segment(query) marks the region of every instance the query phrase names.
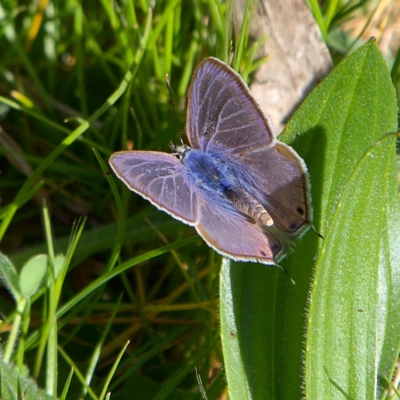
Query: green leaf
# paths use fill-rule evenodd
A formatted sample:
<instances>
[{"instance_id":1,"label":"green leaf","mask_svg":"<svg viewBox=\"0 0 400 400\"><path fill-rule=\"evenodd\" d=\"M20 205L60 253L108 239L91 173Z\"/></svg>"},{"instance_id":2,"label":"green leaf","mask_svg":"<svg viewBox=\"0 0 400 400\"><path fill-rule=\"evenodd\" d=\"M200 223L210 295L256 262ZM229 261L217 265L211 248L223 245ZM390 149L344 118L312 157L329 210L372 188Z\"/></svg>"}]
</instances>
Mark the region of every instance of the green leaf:
<instances>
[{"instance_id":1,"label":"green leaf","mask_svg":"<svg viewBox=\"0 0 400 400\"><path fill-rule=\"evenodd\" d=\"M303 397L304 382L307 399L354 398L375 398L380 382L378 376L390 378L398 347L400 285L396 276L400 276L398 229L399 212L395 171L395 135L385 135L397 131L397 116L396 99L387 68L375 43L371 41L343 61L309 96L290 121L280 140L292 145L306 162L310 175L315 228L325 237L323 241L310 231L283 264L295 281L295 287L279 270L252 264L224 263L221 273L221 333L229 392L232 399L267 398L288 399ZM315 279L310 293L314 273Z\"/></svg>"},{"instance_id":2,"label":"green leaf","mask_svg":"<svg viewBox=\"0 0 400 400\"><path fill-rule=\"evenodd\" d=\"M29 260L22 268L20 274L19 283L20 281L21 294L26 297L32 297L36 293L40 286L43 279L46 274L47 270L47 255L42 254L34 257Z\"/></svg>"},{"instance_id":3,"label":"green leaf","mask_svg":"<svg viewBox=\"0 0 400 400\"><path fill-rule=\"evenodd\" d=\"M395 288L390 275L392 270L389 242L388 220L393 216L390 209L394 199L397 203L394 169L395 137L391 134L370 149L361 160L345 187L328 231L325 242L319 257L310 306L306 355L306 381L307 398L373 398L377 392L377 377L379 373L379 364L387 362L382 359L382 347L387 333L388 323L398 324L388 312L388 307Z\"/></svg>"},{"instance_id":4,"label":"green leaf","mask_svg":"<svg viewBox=\"0 0 400 400\"><path fill-rule=\"evenodd\" d=\"M64 265L65 260L65 256L62 254L57 254L54 260L54 269L55 279L57 279Z\"/></svg>"},{"instance_id":5,"label":"green leaf","mask_svg":"<svg viewBox=\"0 0 400 400\"><path fill-rule=\"evenodd\" d=\"M17 367L4 363L2 357L0 357L0 398L6 400L15 400L19 399L18 393L20 388L23 395L22 399L29 400L46 400L53 399L53 397L47 395L43 390L39 388L33 380L29 379L22 375Z\"/></svg>"},{"instance_id":6,"label":"green leaf","mask_svg":"<svg viewBox=\"0 0 400 400\"><path fill-rule=\"evenodd\" d=\"M19 278L17 273L13 265L8 258L4 255L0 253L0 277L4 279L7 287L10 291L13 296L16 299L17 303L21 296L19 284Z\"/></svg>"},{"instance_id":7,"label":"green leaf","mask_svg":"<svg viewBox=\"0 0 400 400\"><path fill-rule=\"evenodd\" d=\"M271 280L278 270L260 264L236 263L224 259L220 275L220 312L221 336L224 358L224 368L226 372L230 399L267 399L274 398L272 394L272 385L275 379L272 363L273 359L273 314L266 307L270 300Z\"/></svg>"}]
</instances>

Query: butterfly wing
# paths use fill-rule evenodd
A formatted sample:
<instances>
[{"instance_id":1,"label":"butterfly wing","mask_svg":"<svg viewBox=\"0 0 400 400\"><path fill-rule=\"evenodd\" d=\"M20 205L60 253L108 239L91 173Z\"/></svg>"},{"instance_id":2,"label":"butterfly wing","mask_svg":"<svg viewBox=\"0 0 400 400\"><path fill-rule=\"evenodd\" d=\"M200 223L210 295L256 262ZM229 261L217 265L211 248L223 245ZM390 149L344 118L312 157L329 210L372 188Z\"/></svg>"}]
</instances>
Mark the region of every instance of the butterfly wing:
<instances>
[{"instance_id":1,"label":"butterfly wing","mask_svg":"<svg viewBox=\"0 0 400 400\"><path fill-rule=\"evenodd\" d=\"M110 165L118 177L133 191L147 199L157 207L184 222L195 226L198 232L210 246L223 255L241 261L256 261L266 264L273 264L282 254L281 244L274 235L264 231L259 225L249 222L247 218L231 207L228 202L208 194L193 185L184 166L173 156L167 153L134 151L121 151L113 154L110 159Z\"/></svg>"},{"instance_id":2,"label":"butterfly wing","mask_svg":"<svg viewBox=\"0 0 400 400\"><path fill-rule=\"evenodd\" d=\"M269 213L278 229L286 233L297 235L305 231L310 225L312 218L312 211L310 206L308 177L306 166L302 160L292 148L276 140L275 146L267 146L253 150L249 150L234 159L235 168L245 190L258 200Z\"/></svg>"},{"instance_id":3,"label":"butterfly wing","mask_svg":"<svg viewBox=\"0 0 400 400\"><path fill-rule=\"evenodd\" d=\"M273 233L264 231L258 224L250 222L246 217L233 208L227 203L215 200L215 198L209 198L205 195L199 202L200 221L196 229L206 242L219 253L223 255L238 261L246 261L259 262L265 264L274 265L283 256L283 251L281 243Z\"/></svg>"},{"instance_id":4,"label":"butterfly wing","mask_svg":"<svg viewBox=\"0 0 400 400\"><path fill-rule=\"evenodd\" d=\"M187 125L187 134L192 146L222 158L232 164L238 174L245 190L253 195L264 207L274 220L274 225L283 232L296 235L301 233L308 227L311 220L311 209L309 205L309 189L306 166L294 150L275 139L270 122L239 75L225 64L215 58L209 58L200 63L194 74L189 93Z\"/></svg>"},{"instance_id":5,"label":"butterfly wing","mask_svg":"<svg viewBox=\"0 0 400 400\"><path fill-rule=\"evenodd\" d=\"M185 168L175 156L166 153L147 151L122 151L113 154L110 159L110 164L116 175L127 185L129 189L139 194L148 200L158 208L168 213L174 217L190 225L195 225L198 220L198 195L194 186L189 177Z\"/></svg>"},{"instance_id":6,"label":"butterfly wing","mask_svg":"<svg viewBox=\"0 0 400 400\"><path fill-rule=\"evenodd\" d=\"M240 153L247 149L273 144L274 138L272 129L267 117L251 94L248 88L239 75L224 63L214 58L208 58L201 62L194 73L189 91L187 119L187 134L192 147L211 153L216 153L227 156Z\"/></svg>"},{"instance_id":7,"label":"butterfly wing","mask_svg":"<svg viewBox=\"0 0 400 400\"><path fill-rule=\"evenodd\" d=\"M275 264L283 254L286 237L299 234L308 226L311 219L311 209L309 205L307 171L304 163L294 150L275 139L269 120L251 94L241 77L228 66L216 59L208 58L199 65L194 74L189 92L187 124L187 135L192 146L224 161L240 182L238 189L245 191L263 205L274 221L274 225L270 227L260 225L233 207L228 200L210 194L196 186L187 169L172 155L155 152L120 152L111 156L110 163L114 171L130 189L140 194L156 206L184 222L193 225L210 246L220 253L236 260L260 262L266 264Z\"/></svg>"}]
</instances>

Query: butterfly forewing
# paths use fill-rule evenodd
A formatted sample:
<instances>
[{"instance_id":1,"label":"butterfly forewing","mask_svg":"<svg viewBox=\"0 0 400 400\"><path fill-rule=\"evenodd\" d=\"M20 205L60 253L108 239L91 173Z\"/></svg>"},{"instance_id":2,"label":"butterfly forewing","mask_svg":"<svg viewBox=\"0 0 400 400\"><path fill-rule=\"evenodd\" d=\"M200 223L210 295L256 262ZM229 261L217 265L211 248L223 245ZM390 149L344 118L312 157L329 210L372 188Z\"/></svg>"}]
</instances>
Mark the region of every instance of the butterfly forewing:
<instances>
[{"instance_id":1,"label":"butterfly forewing","mask_svg":"<svg viewBox=\"0 0 400 400\"><path fill-rule=\"evenodd\" d=\"M189 97L187 119L187 134L192 147L200 149L210 153L227 154L239 153L249 148L255 148L270 144L274 138L269 122L240 76L219 60L212 58L208 58L199 65L194 74L189 92Z\"/></svg>"},{"instance_id":2,"label":"butterfly forewing","mask_svg":"<svg viewBox=\"0 0 400 400\"><path fill-rule=\"evenodd\" d=\"M198 221L198 196L192 182L188 176L187 171L177 158L170 154L158 152L142 151L122 151L112 155L110 159L110 164L118 177L132 190L140 194L159 208L167 212L173 216L193 226Z\"/></svg>"}]
</instances>

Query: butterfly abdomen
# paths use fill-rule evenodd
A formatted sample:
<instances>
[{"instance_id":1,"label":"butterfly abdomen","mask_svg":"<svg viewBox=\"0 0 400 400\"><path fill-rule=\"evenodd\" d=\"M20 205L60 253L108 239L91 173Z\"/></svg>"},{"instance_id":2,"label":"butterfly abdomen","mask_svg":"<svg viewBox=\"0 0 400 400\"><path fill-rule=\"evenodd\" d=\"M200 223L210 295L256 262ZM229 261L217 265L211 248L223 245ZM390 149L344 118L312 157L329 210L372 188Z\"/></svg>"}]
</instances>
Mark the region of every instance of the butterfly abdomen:
<instances>
[{"instance_id":1,"label":"butterfly abdomen","mask_svg":"<svg viewBox=\"0 0 400 400\"><path fill-rule=\"evenodd\" d=\"M274 223L271 217L267 211L256 199L246 192L240 189L234 190L227 190L226 195L229 200L236 209L240 211L244 214L254 219L254 221L266 226L270 226Z\"/></svg>"}]
</instances>

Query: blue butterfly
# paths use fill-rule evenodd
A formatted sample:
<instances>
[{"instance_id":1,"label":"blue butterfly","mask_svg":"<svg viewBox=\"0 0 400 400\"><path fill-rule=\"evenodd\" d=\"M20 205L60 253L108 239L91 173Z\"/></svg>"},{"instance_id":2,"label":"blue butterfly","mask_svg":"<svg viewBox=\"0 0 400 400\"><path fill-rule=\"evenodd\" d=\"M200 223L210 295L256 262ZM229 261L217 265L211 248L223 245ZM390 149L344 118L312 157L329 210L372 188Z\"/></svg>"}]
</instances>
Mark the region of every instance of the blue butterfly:
<instances>
[{"instance_id":1,"label":"blue butterfly","mask_svg":"<svg viewBox=\"0 0 400 400\"><path fill-rule=\"evenodd\" d=\"M203 239L219 253L234 260L259 262L265 264L276 264L284 255L289 241L303 233L310 227L312 215L310 201L307 169L305 163L292 148L276 139L269 120L239 75L226 64L215 58L207 58L200 63L194 73L189 91L186 130L190 145L172 146L173 154L151 151L121 151L112 155L109 162L116 175L132 190L175 218L194 227Z\"/></svg>"}]
</instances>

